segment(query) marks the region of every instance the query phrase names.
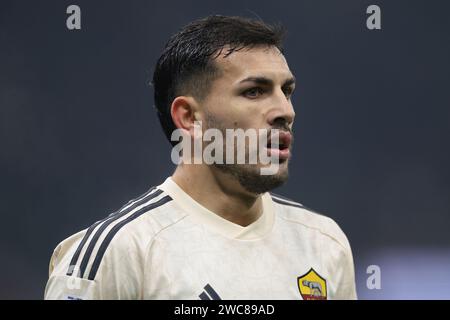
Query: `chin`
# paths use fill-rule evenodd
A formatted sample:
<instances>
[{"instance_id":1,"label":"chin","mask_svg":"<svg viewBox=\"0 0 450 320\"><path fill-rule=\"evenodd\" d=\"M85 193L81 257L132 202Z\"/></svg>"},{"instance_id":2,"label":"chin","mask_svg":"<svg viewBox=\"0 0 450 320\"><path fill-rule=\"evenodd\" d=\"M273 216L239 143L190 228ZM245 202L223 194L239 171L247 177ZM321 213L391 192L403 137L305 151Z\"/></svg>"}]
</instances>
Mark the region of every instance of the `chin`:
<instances>
[{"instance_id":1,"label":"chin","mask_svg":"<svg viewBox=\"0 0 450 320\"><path fill-rule=\"evenodd\" d=\"M246 191L253 194L261 194L272 190L284 184L288 178L288 159L284 160L281 160L273 174L261 174L261 169L270 167L270 165L264 165L260 164L254 165L220 164L214 164L214 167L222 172L233 176Z\"/></svg>"}]
</instances>

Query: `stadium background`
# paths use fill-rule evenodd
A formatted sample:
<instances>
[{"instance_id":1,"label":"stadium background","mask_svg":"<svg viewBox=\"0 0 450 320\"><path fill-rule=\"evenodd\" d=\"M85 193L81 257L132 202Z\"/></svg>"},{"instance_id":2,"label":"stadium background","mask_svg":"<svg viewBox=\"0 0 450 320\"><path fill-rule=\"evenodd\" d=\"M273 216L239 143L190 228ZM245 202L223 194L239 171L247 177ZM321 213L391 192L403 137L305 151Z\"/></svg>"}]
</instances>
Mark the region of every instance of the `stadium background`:
<instances>
[{"instance_id":1,"label":"stadium background","mask_svg":"<svg viewBox=\"0 0 450 320\"><path fill-rule=\"evenodd\" d=\"M359 297L363 299L424 298L450 298L450 149L450 96L450 26L448 1L311 1L143 1L5 1L0 2L0 213L0 299L42 299L51 252L59 241L98 220L161 181L173 171L169 145L163 135L153 109L153 91L148 85L155 62L169 36L194 19L213 14L259 17L268 22L282 22L287 28L286 57L299 82L293 99L296 110L295 145L290 181L277 191L335 219L346 233L353 248ZM66 27L66 7L71 4L80 5L82 14L82 30L70 32ZM371 3L381 6L382 31L366 29L366 9ZM368 265L381 266L382 290L369 290L366 286Z\"/></svg>"}]
</instances>

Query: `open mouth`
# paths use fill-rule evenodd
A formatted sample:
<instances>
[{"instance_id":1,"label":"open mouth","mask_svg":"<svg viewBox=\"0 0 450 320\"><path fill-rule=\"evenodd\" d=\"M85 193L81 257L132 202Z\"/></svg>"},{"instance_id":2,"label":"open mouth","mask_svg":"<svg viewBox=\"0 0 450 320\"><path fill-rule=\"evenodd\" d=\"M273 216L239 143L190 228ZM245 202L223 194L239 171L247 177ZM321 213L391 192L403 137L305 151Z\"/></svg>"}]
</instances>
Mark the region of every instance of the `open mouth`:
<instances>
[{"instance_id":1,"label":"open mouth","mask_svg":"<svg viewBox=\"0 0 450 320\"><path fill-rule=\"evenodd\" d=\"M289 148L289 145L287 143L280 141L280 143L272 143L270 140L267 146L268 149L275 149L284 150Z\"/></svg>"},{"instance_id":2,"label":"open mouth","mask_svg":"<svg viewBox=\"0 0 450 320\"><path fill-rule=\"evenodd\" d=\"M278 140L276 135L272 135L269 139L267 146L269 156L278 156L279 159L282 160L288 159L290 155L290 148L292 140L292 136L289 132L283 131L279 131L278 138Z\"/></svg>"}]
</instances>

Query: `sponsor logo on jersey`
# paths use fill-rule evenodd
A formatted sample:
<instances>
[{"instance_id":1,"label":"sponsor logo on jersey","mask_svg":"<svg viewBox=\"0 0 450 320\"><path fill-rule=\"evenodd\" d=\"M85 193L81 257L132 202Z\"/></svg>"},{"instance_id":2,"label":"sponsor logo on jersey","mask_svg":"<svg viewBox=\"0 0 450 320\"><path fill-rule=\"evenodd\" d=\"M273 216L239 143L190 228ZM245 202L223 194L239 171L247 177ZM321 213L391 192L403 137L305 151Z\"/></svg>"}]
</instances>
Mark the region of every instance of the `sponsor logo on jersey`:
<instances>
[{"instance_id":1,"label":"sponsor logo on jersey","mask_svg":"<svg viewBox=\"0 0 450 320\"><path fill-rule=\"evenodd\" d=\"M222 300L220 296L218 294L212 287L210 284L208 284L203 288L203 292L198 297L202 300Z\"/></svg>"}]
</instances>

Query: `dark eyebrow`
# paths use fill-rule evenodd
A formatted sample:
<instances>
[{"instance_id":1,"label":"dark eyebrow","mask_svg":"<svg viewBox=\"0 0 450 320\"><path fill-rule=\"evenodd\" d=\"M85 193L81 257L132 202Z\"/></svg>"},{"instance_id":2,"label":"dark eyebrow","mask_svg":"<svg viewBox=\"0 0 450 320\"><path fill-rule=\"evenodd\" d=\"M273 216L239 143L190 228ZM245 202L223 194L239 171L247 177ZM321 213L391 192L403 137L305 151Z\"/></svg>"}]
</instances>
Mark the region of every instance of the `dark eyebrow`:
<instances>
[{"instance_id":1,"label":"dark eyebrow","mask_svg":"<svg viewBox=\"0 0 450 320\"><path fill-rule=\"evenodd\" d=\"M292 77L288 79L284 82L283 87L294 85L295 85L296 81L295 76L292 76Z\"/></svg>"},{"instance_id":2,"label":"dark eyebrow","mask_svg":"<svg viewBox=\"0 0 450 320\"><path fill-rule=\"evenodd\" d=\"M273 81L270 79L269 78L256 76L257 77L248 77L240 81L239 83L249 82L253 82L260 85L266 85L270 86L273 85ZM284 82L283 87L289 86L296 83L294 82L296 81L294 76L291 77Z\"/></svg>"}]
</instances>

